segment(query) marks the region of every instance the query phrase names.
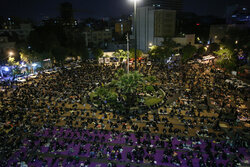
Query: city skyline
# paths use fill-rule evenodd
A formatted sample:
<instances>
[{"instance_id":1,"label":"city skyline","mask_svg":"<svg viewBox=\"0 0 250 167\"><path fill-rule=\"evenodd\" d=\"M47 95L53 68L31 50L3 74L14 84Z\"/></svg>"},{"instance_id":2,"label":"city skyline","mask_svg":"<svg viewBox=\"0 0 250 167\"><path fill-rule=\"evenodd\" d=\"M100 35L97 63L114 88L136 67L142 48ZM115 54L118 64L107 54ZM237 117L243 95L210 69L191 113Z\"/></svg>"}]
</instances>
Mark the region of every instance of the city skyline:
<instances>
[{"instance_id":1,"label":"city skyline","mask_svg":"<svg viewBox=\"0 0 250 167\"><path fill-rule=\"evenodd\" d=\"M37 21L42 19L44 17L54 17L59 16L59 7L60 3L66 2L63 0L55 0L52 2L48 0L39 1L25 0L6 0L0 2L0 16L9 17L17 16L23 18L30 18ZM133 12L133 7L128 0L107 0L103 1L93 0L85 4L81 1L77 0L71 0L74 10L74 15L76 19L91 17L99 18L104 17L118 17L125 14L129 14ZM199 15L212 15L220 17L225 17L226 5L227 4L226 0L217 1L213 0L201 2L197 2L194 0L183 0L183 11L187 12L191 12L195 13ZM206 8L203 7L206 6Z\"/></svg>"}]
</instances>

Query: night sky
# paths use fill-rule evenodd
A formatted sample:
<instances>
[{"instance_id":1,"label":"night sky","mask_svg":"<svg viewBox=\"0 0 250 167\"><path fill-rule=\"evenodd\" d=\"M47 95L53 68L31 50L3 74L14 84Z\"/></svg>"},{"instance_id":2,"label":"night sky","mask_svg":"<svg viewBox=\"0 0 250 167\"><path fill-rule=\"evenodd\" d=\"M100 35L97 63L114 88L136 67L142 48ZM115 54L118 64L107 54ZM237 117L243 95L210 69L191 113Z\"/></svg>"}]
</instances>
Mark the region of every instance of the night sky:
<instances>
[{"instance_id":1,"label":"night sky","mask_svg":"<svg viewBox=\"0 0 250 167\"><path fill-rule=\"evenodd\" d=\"M0 0L0 16L17 16L25 18L30 18L34 20L39 20L45 16L54 17L59 15L59 4L66 1L64 0ZM75 11L75 16L77 19L81 18L92 17L107 17L111 16L113 17L120 16L123 14L128 14L132 12L133 6L128 0L68 0L68 2L71 2ZM184 0L184 11L193 12L200 15L213 15L223 17L225 12L226 0Z\"/></svg>"}]
</instances>

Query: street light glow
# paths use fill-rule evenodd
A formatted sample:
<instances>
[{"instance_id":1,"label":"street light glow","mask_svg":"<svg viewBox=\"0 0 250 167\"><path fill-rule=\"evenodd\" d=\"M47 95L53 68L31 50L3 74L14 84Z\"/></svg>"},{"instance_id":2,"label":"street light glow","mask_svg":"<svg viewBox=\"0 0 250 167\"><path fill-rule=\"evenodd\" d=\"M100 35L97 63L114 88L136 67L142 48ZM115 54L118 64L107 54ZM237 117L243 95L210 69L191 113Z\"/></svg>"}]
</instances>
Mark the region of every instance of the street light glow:
<instances>
[{"instance_id":1,"label":"street light glow","mask_svg":"<svg viewBox=\"0 0 250 167\"><path fill-rule=\"evenodd\" d=\"M11 51L7 54L9 54L9 56L13 56L14 54L15 53Z\"/></svg>"},{"instance_id":2,"label":"street light glow","mask_svg":"<svg viewBox=\"0 0 250 167\"><path fill-rule=\"evenodd\" d=\"M128 0L131 2L138 2L142 0L140 0Z\"/></svg>"},{"instance_id":3,"label":"street light glow","mask_svg":"<svg viewBox=\"0 0 250 167\"><path fill-rule=\"evenodd\" d=\"M7 72L9 71L9 68L7 67L3 67L3 70Z\"/></svg>"},{"instance_id":4,"label":"street light glow","mask_svg":"<svg viewBox=\"0 0 250 167\"><path fill-rule=\"evenodd\" d=\"M31 65L33 66L31 67L36 67L38 65L35 63Z\"/></svg>"}]
</instances>

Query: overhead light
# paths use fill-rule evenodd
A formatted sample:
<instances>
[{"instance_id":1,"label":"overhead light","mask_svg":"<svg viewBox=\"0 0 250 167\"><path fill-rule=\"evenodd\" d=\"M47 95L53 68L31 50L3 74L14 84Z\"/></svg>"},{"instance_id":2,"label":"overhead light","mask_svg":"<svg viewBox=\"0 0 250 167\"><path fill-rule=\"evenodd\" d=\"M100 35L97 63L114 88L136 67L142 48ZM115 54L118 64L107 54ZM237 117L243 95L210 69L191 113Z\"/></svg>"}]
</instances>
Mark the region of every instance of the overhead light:
<instances>
[{"instance_id":1,"label":"overhead light","mask_svg":"<svg viewBox=\"0 0 250 167\"><path fill-rule=\"evenodd\" d=\"M37 65L38 64L34 63L33 62L32 67L36 67Z\"/></svg>"},{"instance_id":2,"label":"overhead light","mask_svg":"<svg viewBox=\"0 0 250 167\"><path fill-rule=\"evenodd\" d=\"M13 56L14 54L14 52L10 51L9 54L9 56Z\"/></svg>"},{"instance_id":3,"label":"overhead light","mask_svg":"<svg viewBox=\"0 0 250 167\"><path fill-rule=\"evenodd\" d=\"M3 67L3 70L7 72L9 71L9 68L7 67Z\"/></svg>"}]
</instances>

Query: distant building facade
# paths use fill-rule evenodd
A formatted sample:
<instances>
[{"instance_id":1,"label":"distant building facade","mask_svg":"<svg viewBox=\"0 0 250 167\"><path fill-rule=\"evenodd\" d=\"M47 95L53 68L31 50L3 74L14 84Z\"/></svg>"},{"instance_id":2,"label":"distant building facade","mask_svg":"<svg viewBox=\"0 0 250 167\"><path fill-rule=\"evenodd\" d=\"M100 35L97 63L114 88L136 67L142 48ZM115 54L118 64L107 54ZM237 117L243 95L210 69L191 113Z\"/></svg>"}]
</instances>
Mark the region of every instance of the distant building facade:
<instances>
[{"instance_id":1,"label":"distant building facade","mask_svg":"<svg viewBox=\"0 0 250 167\"><path fill-rule=\"evenodd\" d=\"M211 25L210 28L210 32L209 37L211 41L211 42L220 43L222 39L226 36L226 34L229 30L233 28L233 29L237 29L241 30L245 29L249 29L249 26L248 25L240 24L224 24L222 25Z\"/></svg>"},{"instance_id":2,"label":"distant building facade","mask_svg":"<svg viewBox=\"0 0 250 167\"><path fill-rule=\"evenodd\" d=\"M145 6L149 7L153 7L161 9L172 10L176 10L177 12L182 11L183 7L183 0L145 0L142 2L142 6L145 7Z\"/></svg>"},{"instance_id":3,"label":"distant building facade","mask_svg":"<svg viewBox=\"0 0 250 167\"><path fill-rule=\"evenodd\" d=\"M21 25L17 26L9 28L10 27L5 27L4 29L0 29L0 35L6 33L6 32L10 34L11 35L15 33L17 34L20 40L27 40L28 37L31 31L33 31L33 28L31 24L19 24Z\"/></svg>"},{"instance_id":4,"label":"distant building facade","mask_svg":"<svg viewBox=\"0 0 250 167\"><path fill-rule=\"evenodd\" d=\"M3 57L5 56L3 55L7 55L7 52L11 50L14 50L15 48L15 42L9 42L8 37L2 36L0 36L0 56Z\"/></svg>"},{"instance_id":5,"label":"distant building facade","mask_svg":"<svg viewBox=\"0 0 250 167\"><path fill-rule=\"evenodd\" d=\"M180 46L191 45L195 45L195 34L187 34L183 37L173 37L172 40L176 42L176 43L182 45Z\"/></svg>"},{"instance_id":6,"label":"distant building facade","mask_svg":"<svg viewBox=\"0 0 250 167\"><path fill-rule=\"evenodd\" d=\"M154 21L155 19L154 26L154 30L155 28L154 35L156 37L173 37L175 35L176 17L176 11L174 10L166 10L160 9L162 10L155 10L154 15Z\"/></svg>"},{"instance_id":7,"label":"distant building facade","mask_svg":"<svg viewBox=\"0 0 250 167\"><path fill-rule=\"evenodd\" d=\"M162 41L163 41L164 37L173 37L175 34L176 15L176 11L171 10L157 9L153 7L139 7L137 13L137 22L136 20L137 29L136 27L137 33L137 48L145 52L149 51L149 45L161 45Z\"/></svg>"},{"instance_id":8,"label":"distant building facade","mask_svg":"<svg viewBox=\"0 0 250 167\"><path fill-rule=\"evenodd\" d=\"M131 22L127 21L122 22L116 23L115 24L115 33L119 34L120 35L126 34L127 33L131 31L131 26L132 26Z\"/></svg>"},{"instance_id":9,"label":"distant building facade","mask_svg":"<svg viewBox=\"0 0 250 167\"><path fill-rule=\"evenodd\" d=\"M227 24L248 24L250 27L250 7L248 5L247 1L241 0L242 1L236 0L238 1L233 0L229 0L228 3L226 11L226 18Z\"/></svg>"},{"instance_id":10,"label":"distant building facade","mask_svg":"<svg viewBox=\"0 0 250 167\"><path fill-rule=\"evenodd\" d=\"M108 42L112 41L112 31L110 29L106 29L104 30L100 30L96 31L92 30L86 31L82 33L84 35L85 41L86 46L92 47L93 46L97 46L104 42L105 42L109 43Z\"/></svg>"}]
</instances>

